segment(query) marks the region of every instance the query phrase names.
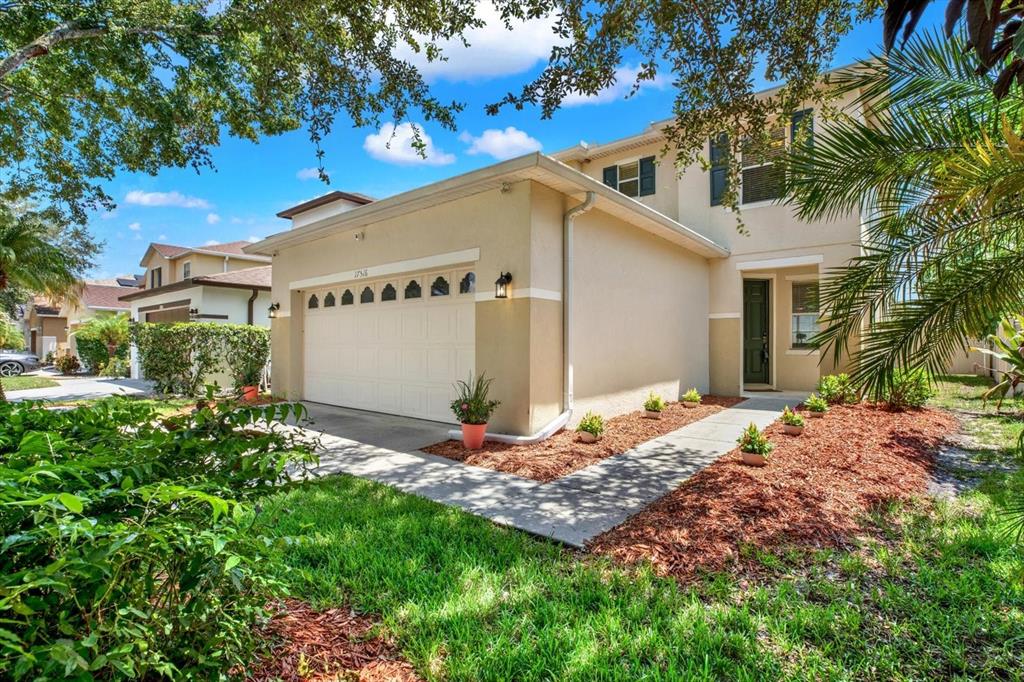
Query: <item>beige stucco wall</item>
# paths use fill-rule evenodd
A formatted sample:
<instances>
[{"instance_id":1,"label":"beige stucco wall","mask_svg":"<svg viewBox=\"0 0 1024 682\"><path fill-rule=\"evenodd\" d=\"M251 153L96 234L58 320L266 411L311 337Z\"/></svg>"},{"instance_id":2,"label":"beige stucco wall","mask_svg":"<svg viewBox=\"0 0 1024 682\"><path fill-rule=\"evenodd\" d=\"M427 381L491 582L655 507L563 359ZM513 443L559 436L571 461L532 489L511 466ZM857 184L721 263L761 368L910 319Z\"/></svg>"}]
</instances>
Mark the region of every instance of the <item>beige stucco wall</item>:
<instances>
[{"instance_id":1,"label":"beige stucco wall","mask_svg":"<svg viewBox=\"0 0 1024 682\"><path fill-rule=\"evenodd\" d=\"M612 155L589 161L571 164L582 172L598 180L603 182L603 169L609 166L627 163L652 156L656 159L655 183L656 189L654 194L635 198L640 202L673 219L678 219L680 196L678 190L679 183L672 156L662 156L663 143L659 142L641 146Z\"/></svg>"},{"instance_id":2,"label":"beige stucco wall","mask_svg":"<svg viewBox=\"0 0 1024 682\"><path fill-rule=\"evenodd\" d=\"M608 416L639 409L650 390L672 401L692 386L705 393L709 386L708 361L708 260L595 210L576 219L574 318L575 393L578 419L588 408Z\"/></svg>"},{"instance_id":3,"label":"beige stucco wall","mask_svg":"<svg viewBox=\"0 0 1024 682\"><path fill-rule=\"evenodd\" d=\"M149 288L150 278L149 271L157 267L162 267L162 283L166 285L181 281L184 277L184 263L191 263L190 276L194 277L208 275L260 266L267 263L255 260L196 253L189 254L173 259L167 259L153 251L147 259L142 264L146 271L145 287Z\"/></svg>"}]
</instances>

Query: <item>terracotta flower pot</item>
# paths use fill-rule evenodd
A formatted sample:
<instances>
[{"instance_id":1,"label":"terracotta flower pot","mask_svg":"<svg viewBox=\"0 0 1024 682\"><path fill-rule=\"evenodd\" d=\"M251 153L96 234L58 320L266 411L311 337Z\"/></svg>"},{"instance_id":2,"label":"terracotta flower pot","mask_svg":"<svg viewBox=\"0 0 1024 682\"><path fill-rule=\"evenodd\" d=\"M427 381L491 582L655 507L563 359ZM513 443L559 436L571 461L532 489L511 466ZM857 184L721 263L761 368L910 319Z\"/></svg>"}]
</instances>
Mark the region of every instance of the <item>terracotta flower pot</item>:
<instances>
[{"instance_id":1,"label":"terracotta flower pot","mask_svg":"<svg viewBox=\"0 0 1024 682\"><path fill-rule=\"evenodd\" d=\"M809 411L810 416L813 418L821 418L824 416L825 412L823 412Z\"/></svg>"},{"instance_id":2,"label":"terracotta flower pot","mask_svg":"<svg viewBox=\"0 0 1024 682\"><path fill-rule=\"evenodd\" d=\"M584 431L579 432L580 441L586 443L593 443L597 441L598 437L590 432Z\"/></svg>"},{"instance_id":3,"label":"terracotta flower pot","mask_svg":"<svg viewBox=\"0 0 1024 682\"><path fill-rule=\"evenodd\" d=\"M652 419L661 419L662 415L663 414L659 411L645 410L645 415L644 413L645 418Z\"/></svg>"},{"instance_id":4,"label":"terracotta flower pot","mask_svg":"<svg viewBox=\"0 0 1024 682\"><path fill-rule=\"evenodd\" d=\"M742 452L741 450L742 459L745 465L760 467L764 467L767 463L767 459L762 455L754 453Z\"/></svg>"},{"instance_id":5,"label":"terracotta flower pot","mask_svg":"<svg viewBox=\"0 0 1024 682\"><path fill-rule=\"evenodd\" d=\"M699 402L689 401L683 401L683 405L687 408L695 408L699 406L700 404Z\"/></svg>"},{"instance_id":6,"label":"terracotta flower pot","mask_svg":"<svg viewBox=\"0 0 1024 682\"><path fill-rule=\"evenodd\" d=\"M798 436L802 434L804 430L805 426L800 426L785 424L783 426L785 434L789 435Z\"/></svg>"},{"instance_id":7,"label":"terracotta flower pot","mask_svg":"<svg viewBox=\"0 0 1024 682\"><path fill-rule=\"evenodd\" d=\"M242 397L245 402L257 402L259 395L259 390L258 386L244 386L242 389Z\"/></svg>"},{"instance_id":8,"label":"terracotta flower pot","mask_svg":"<svg viewBox=\"0 0 1024 682\"><path fill-rule=\"evenodd\" d=\"M483 445L485 439L487 424L470 424L462 423L463 444L466 448L471 450L480 449Z\"/></svg>"}]
</instances>

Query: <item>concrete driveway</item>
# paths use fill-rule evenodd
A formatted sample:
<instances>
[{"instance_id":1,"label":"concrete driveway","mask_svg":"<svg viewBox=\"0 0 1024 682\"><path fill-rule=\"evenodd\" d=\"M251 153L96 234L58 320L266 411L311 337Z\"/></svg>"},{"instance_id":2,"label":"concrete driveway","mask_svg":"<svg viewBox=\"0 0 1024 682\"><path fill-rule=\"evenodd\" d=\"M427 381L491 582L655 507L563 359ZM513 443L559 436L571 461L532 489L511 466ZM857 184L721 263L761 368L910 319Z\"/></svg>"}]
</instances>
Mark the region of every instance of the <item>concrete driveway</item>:
<instances>
[{"instance_id":1,"label":"concrete driveway","mask_svg":"<svg viewBox=\"0 0 1024 682\"><path fill-rule=\"evenodd\" d=\"M6 393L8 400L13 401L29 400L70 401L101 398L119 395L145 395L150 393L152 389L151 383L144 380L121 378L83 377L63 377L44 372L39 374L58 381L59 385L54 387L10 391Z\"/></svg>"},{"instance_id":2,"label":"concrete driveway","mask_svg":"<svg viewBox=\"0 0 1024 682\"><path fill-rule=\"evenodd\" d=\"M423 447L448 439L448 432L454 425L405 417L305 402L304 404L313 420L312 429L321 432L378 448L401 452L414 452Z\"/></svg>"}]
</instances>

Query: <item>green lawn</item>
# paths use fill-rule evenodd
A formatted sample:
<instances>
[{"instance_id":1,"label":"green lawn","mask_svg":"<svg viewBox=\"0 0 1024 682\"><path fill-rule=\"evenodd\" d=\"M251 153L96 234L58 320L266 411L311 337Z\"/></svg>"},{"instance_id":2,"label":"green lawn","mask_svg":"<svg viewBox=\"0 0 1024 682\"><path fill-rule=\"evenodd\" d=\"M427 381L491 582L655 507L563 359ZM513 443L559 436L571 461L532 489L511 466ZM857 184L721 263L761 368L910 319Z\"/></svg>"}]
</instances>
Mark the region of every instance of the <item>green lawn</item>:
<instances>
[{"instance_id":1,"label":"green lawn","mask_svg":"<svg viewBox=\"0 0 1024 682\"><path fill-rule=\"evenodd\" d=\"M279 533L302 539L282 552L285 579L296 593L321 606L345 603L379 615L407 658L429 679L472 680L887 679L984 678L1024 678L1024 551L1000 535L999 486L995 483L952 504L879 515L887 541L867 541L853 553L793 552L764 557L768 578L750 585L728 575L711 576L702 584L684 588L647 570L618 569L604 559L572 553L452 509L361 480L342 476L300 486L278 497L267 509Z\"/></svg>"},{"instance_id":2,"label":"green lawn","mask_svg":"<svg viewBox=\"0 0 1024 682\"><path fill-rule=\"evenodd\" d=\"M1008 460L1014 457L1014 446L1024 429L1024 396L1006 399L998 409L995 401L984 401L981 394L993 383L989 378L970 375L951 375L940 377L936 385L937 395L930 401L932 405L952 410L961 414L965 420L965 433L971 435L982 445L998 448L994 451L978 450L978 456L983 459L998 458Z\"/></svg>"},{"instance_id":3,"label":"green lawn","mask_svg":"<svg viewBox=\"0 0 1024 682\"><path fill-rule=\"evenodd\" d=\"M15 391L40 388L46 388L58 386L58 382L48 377L40 376L24 376L6 377L1 380L3 387L5 391Z\"/></svg>"}]
</instances>

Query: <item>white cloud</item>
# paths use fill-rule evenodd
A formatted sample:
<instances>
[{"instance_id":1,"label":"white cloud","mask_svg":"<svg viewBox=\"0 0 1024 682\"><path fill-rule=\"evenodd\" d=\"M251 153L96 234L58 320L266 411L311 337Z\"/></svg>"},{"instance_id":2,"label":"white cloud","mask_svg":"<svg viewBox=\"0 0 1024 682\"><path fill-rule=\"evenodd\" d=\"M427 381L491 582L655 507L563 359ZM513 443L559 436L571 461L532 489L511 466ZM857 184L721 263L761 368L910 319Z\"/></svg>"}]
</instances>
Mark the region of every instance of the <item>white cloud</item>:
<instances>
[{"instance_id":1,"label":"white cloud","mask_svg":"<svg viewBox=\"0 0 1024 682\"><path fill-rule=\"evenodd\" d=\"M615 72L615 83L593 95L587 95L580 93L570 93L561 102L562 107L569 107L593 104L601 104L624 99L631 91L639 71L639 67L629 66L619 66ZM641 82L640 92L646 89L663 89L670 84L670 78L659 73L653 80Z\"/></svg>"},{"instance_id":2,"label":"white cloud","mask_svg":"<svg viewBox=\"0 0 1024 682\"><path fill-rule=\"evenodd\" d=\"M204 243L205 246L211 246L220 244L221 243L217 240L209 240Z\"/></svg>"},{"instance_id":3,"label":"white cloud","mask_svg":"<svg viewBox=\"0 0 1024 682\"><path fill-rule=\"evenodd\" d=\"M308 180L319 179L319 168L311 167L301 169L296 173L296 177L300 180Z\"/></svg>"},{"instance_id":4,"label":"white cloud","mask_svg":"<svg viewBox=\"0 0 1024 682\"><path fill-rule=\"evenodd\" d=\"M247 240L251 243L255 243L260 241L264 238L252 235L250 236L249 236Z\"/></svg>"},{"instance_id":5,"label":"white cloud","mask_svg":"<svg viewBox=\"0 0 1024 682\"><path fill-rule=\"evenodd\" d=\"M168 238L166 234L160 234L157 239L161 242L166 241Z\"/></svg>"},{"instance_id":6,"label":"white cloud","mask_svg":"<svg viewBox=\"0 0 1024 682\"><path fill-rule=\"evenodd\" d=\"M430 136L426 134L421 126L417 125L427 158L422 157L412 145L414 137L414 128L412 123L406 122L400 124L396 127L394 123L388 122L383 125L378 133L370 133L365 139L363 147L371 157L381 161L402 165L446 165L455 162L455 156L435 147Z\"/></svg>"},{"instance_id":7,"label":"white cloud","mask_svg":"<svg viewBox=\"0 0 1024 682\"><path fill-rule=\"evenodd\" d=\"M510 126L503 130L499 129L487 129L479 136L474 136L467 132L463 132L458 139L470 145L467 153L471 155L486 154L499 160L503 160L540 150L542 145L539 141L526 133L514 127Z\"/></svg>"},{"instance_id":8,"label":"white cloud","mask_svg":"<svg viewBox=\"0 0 1024 682\"><path fill-rule=\"evenodd\" d=\"M134 232L139 232L141 229L141 224L138 222L133 222L128 225L128 229Z\"/></svg>"},{"instance_id":9,"label":"white cloud","mask_svg":"<svg viewBox=\"0 0 1024 682\"><path fill-rule=\"evenodd\" d=\"M125 198L125 203L153 207L172 206L177 207L207 209L211 208L211 204L204 199L196 197L184 195L177 191L165 192L146 192L139 190L133 190L128 192Z\"/></svg>"},{"instance_id":10,"label":"white cloud","mask_svg":"<svg viewBox=\"0 0 1024 682\"><path fill-rule=\"evenodd\" d=\"M221 221L221 217L217 214L212 212L207 214L206 218L206 222L211 225L215 225Z\"/></svg>"},{"instance_id":11,"label":"white cloud","mask_svg":"<svg viewBox=\"0 0 1024 682\"><path fill-rule=\"evenodd\" d=\"M469 47L457 39L437 42L447 60L429 62L423 52L417 53L402 43L394 55L415 65L425 78L458 81L478 80L522 73L541 61L549 58L552 46L561 41L553 32L555 17L513 22L511 31L507 30L498 12L490 2L481 2L478 6L477 16L485 22L485 26L468 30L464 35Z\"/></svg>"}]
</instances>

